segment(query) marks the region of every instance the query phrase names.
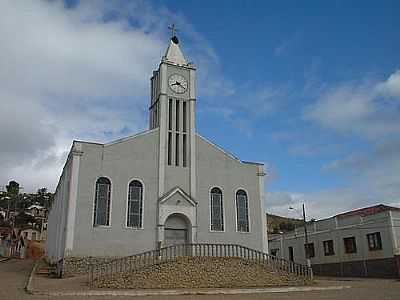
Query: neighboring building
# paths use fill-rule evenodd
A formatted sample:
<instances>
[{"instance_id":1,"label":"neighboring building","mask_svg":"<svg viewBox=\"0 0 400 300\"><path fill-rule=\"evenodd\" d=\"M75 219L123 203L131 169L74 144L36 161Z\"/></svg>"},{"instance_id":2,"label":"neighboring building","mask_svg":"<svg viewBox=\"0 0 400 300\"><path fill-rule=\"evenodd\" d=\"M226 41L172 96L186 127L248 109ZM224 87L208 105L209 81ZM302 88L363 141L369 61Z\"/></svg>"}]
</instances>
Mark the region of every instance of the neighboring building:
<instances>
[{"instance_id":1,"label":"neighboring building","mask_svg":"<svg viewBox=\"0 0 400 300\"><path fill-rule=\"evenodd\" d=\"M47 216L47 210L45 207L38 205L32 205L25 209L25 213L29 214L35 217L46 218Z\"/></svg>"},{"instance_id":2,"label":"neighboring building","mask_svg":"<svg viewBox=\"0 0 400 300\"><path fill-rule=\"evenodd\" d=\"M264 204L264 165L260 163L244 162L225 151L197 133L195 127L195 106L196 102L195 87L195 67L187 62L180 49L177 38L173 37L159 66L151 78L151 96L149 108L149 130L132 136L104 144L79 141L74 141L56 190L54 203L48 218L47 255L52 262L67 257L86 257L125 256L172 244L187 243L235 243L266 252L267 246Z\"/></svg>"},{"instance_id":3,"label":"neighboring building","mask_svg":"<svg viewBox=\"0 0 400 300\"><path fill-rule=\"evenodd\" d=\"M0 219L5 219L7 214L7 211L4 209L0 207L0 217L1 215Z\"/></svg>"},{"instance_id":4,"label":"neighboring building","mask_svg":"<svg viewBox=\"0 0 400 300\"><path fill-rule=\"evenodd\" d=\"M270 236L269 249L271 254L300 263L306 263L305 255L306 247L310 258L315 274L323 275L346 276L391 277L400 276L400 208L392 207L383 204L355 210L340 214L333 217L313 222L307 224L308 239L309 245L305 246L304 228L300 227L293 232Z\"/></svg>"},{"instance_id":5,"label":"neighboring building","mask_svg":"<svg viewBox=\"0 0 400 300\"><path fill-rule=\"evenodd\" d=\"M20 235L26 240L35 241L39 241L43 240L42 237L42 233L38 230L30 228L26 228L21 230Z\"/></svg>"}]
</instances>

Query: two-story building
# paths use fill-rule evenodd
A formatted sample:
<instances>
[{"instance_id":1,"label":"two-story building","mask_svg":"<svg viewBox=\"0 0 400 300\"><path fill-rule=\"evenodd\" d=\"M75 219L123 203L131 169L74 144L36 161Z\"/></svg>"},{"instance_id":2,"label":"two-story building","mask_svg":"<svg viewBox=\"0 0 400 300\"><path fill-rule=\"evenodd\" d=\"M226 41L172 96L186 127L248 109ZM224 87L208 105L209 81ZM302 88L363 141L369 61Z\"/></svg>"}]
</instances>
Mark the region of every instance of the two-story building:
<instances>
[{"instance_id":1,"label":"two-story building","mask_svg":"<svg viewBox=\"0 0 400 300\"><path fill-rule=\"evenodd\" d=\"M323 275L377 277L400 277L400 208L392 207L381 204L375 206L363 208L343 213L324 219L307 224L308 244L305 244L304 228L298 228L294 231L282 234L271 235L269 241L269 250L271 254L300 263L306 263L306 253L310 261L315 274Z\"/></svg>"}]
</instances>

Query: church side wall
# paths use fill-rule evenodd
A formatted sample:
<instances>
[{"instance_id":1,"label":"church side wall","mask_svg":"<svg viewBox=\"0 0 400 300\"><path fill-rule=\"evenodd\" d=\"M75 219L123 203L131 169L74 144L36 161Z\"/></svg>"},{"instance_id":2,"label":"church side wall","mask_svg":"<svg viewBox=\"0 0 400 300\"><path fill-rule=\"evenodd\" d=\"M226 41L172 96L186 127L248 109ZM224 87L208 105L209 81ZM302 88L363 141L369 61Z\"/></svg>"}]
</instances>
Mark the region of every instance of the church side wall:
<instances>
[{"instance_id":1,"label":"church side wall","mask_svg":"<svg viewBox=\"0 0 400 300\"><path fill-rule=\"evenodd\" d=\"M68 204L70 184L70 179L72 167L72 161L71 156L69 156L65 165L56 190L53 204L48 217L48 231L46 245L46 252L49 262L54 263L64 257L66 234L66 229L65 231L68 211Z\"/></svg>"},{"instance_id":2,"label":"church side wall","mask_svg":"<svg viewBox=\"0 0 400 300\"><path fill-rule=\"evenodd\" d=\"M156 248L156 230L158 190L158 159L157 155L158 137L158 130L154 130L133 138L105 146L96 144L83 143L79 171L79 183L77 197L77 210L74 237L74 247L69 256L80 257L86 256L107 257L124 256ZM95 181L102 176L107 177L111 182L111 213L110 226L93 226L93 215L95 191ZM129 182L134 179L141 181L144 186L144 200L143 229L126 228L127 195Z\"/></svg>"},{"instance_id":3,"label":"church side wall","mask_svg":"<svg viewBox=\"0 0 400 300\"><path fill-rule=\"evenodd\" d=\"M258 174L259 165L242 163L234 159L206 141L197 135L197 194L196 201L198 202L197 217L198 223L197 238L197 242L202 243L228 243L239 244L262 251L264 250L264 223L262 219L264 208L261 200L263 195L260 194L261 189L259 187L260 182ZM212 187L219 187L223 193L223 198L225 225L224 232L212 232L210 229L210 191ZM246 233L236 231L236 214L235 197L237 189L243 189L247 192L249 204L249 210L250 232Z\"/></svg>"}]
</instances>

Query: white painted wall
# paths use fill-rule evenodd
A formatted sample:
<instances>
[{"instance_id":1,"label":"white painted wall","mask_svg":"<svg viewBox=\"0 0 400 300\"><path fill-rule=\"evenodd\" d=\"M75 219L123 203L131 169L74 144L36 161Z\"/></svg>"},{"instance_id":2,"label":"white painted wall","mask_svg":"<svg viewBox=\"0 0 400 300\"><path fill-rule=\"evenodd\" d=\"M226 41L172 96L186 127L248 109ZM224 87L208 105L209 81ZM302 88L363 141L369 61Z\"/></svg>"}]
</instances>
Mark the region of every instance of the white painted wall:
<instances>
[{"instance_id":1,"label":"white painted wall","mask_svg":"<svg viewBox=\"0 0 400 300\"><path fill-rule=\"evenodd\" d=\"M397 219L400 215L396 212L385 211L366 217L355 216L338 218L337 221L338 227L335 227L335 217L319 221L314 225L308 225L308 238L310 243L314 243L315 257L310 259L312 264L318 264L333 263L364 260L386 258L393 257L394 253L393 234L393 230L391 218L391 213L395 213ZM292 232L281 235L274 235L269 242L269 249L279 249L278 257L283 252L283 258L289 259L288 247L292 246L294 250L294 261L300 263L306 263L304 247L304 232L303 228L297 228L296 233ZM380 232L382 243L382 250L369 251L366 234ZM345 254L343 238L352 237L356 237L357 253ZM324 256L323 241L333 239L334 245L335 255L329 256ZM395 240L398 245L400 241L400 235L395 231L396 236ZM398 221L400 225L400 217Z\"/></svg>"},{"instance_id":2,"label":"white painted wall","mask_svg":"<svg viewBox=\"0 0 400 300\"><path fill-rule=\"evenodd\" d=\"M70 180L73 161L71 151L65 165L55 192L54 201L48 216L48 223L46 247L46 253L50 262L55 262L64 257L65 247L65 242L67 231L66 222L68 211L68 202L70 187Z\"/></svg>"}]
</instances>

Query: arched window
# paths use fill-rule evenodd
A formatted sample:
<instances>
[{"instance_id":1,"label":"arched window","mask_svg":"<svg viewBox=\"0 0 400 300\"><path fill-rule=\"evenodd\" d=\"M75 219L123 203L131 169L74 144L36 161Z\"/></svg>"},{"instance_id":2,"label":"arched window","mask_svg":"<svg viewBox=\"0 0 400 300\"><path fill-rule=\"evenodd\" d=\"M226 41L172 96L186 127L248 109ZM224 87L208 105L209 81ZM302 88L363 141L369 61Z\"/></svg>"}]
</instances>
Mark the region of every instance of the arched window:
<instances>
[{"instance_id":1,"label":"arched window","mask_svg":"<svg viewBox=\"0 0 400 300\"><path fill-rule=\"evenodd\" d=\"M248 205L248 200L246 192L243 190L238 190L236 194L236 203L237 223L237 231L242 232L249 232L249 226Z\"/></svg>"},{"instance_id":2,"label":"arched window","mask_svg":"<svg viewBox=\"0 0 400 300\"><path fill-rule=\"evenodd\" d=\"M127 227L142 228L143 210L143 187L142 183L136 180L130 181L128 192L128 198L127 221Z\"/></svg>"},{"instance_id":3,"label":"arched window","mask_svg":"<svg viewBox=\"0 0 400 300\"><path fill-rule=\"evenodd\" d=\"M224 231L224 225L223 206L223 199L222 192L219 188L215 187L211 190L211 230L214 231Z\"/></svg>"},{"instance_id":4,"label":"arched window","mask_svg":"<svg viewBox=\"0 0 400 300\"><path fill-rule=\"evenodd\" d=\"M100 177L96 182L95 200L94 211L94 226L100 226L98 225L109 226L110 224L110 213L111 183L109 179L104 177Z\"/></svg>"}]
</instances>

